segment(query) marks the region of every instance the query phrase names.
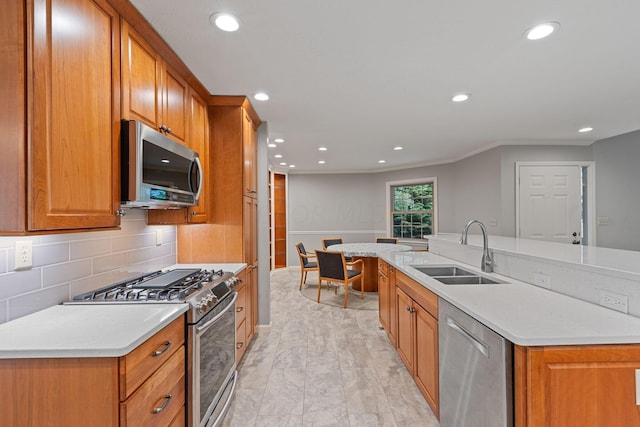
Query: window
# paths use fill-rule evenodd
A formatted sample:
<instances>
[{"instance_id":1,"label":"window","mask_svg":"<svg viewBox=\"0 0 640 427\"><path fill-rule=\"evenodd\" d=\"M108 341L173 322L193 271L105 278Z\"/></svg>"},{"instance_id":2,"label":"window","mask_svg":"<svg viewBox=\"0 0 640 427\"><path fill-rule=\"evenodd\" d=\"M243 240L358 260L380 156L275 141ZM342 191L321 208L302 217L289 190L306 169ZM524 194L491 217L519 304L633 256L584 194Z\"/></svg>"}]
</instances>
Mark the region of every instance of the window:
<instances>
[{"instance_id":1,"label":"window","mask_svg":"<svg viewBox=\"0 0 640 427\"><path fill-rule=\"evenodd\" d=\"M390 199L391 236L404 239L422 239L424 235L435 234L435 186L436 182L435 178L431 178L408 182L402 182L388 183Z\"/></svg>"}]
</instances>

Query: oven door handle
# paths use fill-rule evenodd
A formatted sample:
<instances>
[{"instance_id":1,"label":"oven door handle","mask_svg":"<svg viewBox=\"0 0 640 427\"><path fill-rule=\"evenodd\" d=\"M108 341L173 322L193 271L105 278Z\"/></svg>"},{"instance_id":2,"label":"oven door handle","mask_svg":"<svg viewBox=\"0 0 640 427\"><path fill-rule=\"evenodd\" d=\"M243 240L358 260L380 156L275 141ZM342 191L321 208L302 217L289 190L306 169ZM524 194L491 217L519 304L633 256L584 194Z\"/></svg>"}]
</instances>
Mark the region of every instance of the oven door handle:
<instances>
[{"instance_id":1,"label":"oven door handle","mask_svg":"<svg viewBox=\"0 0 640 427\"><path fill-rule=\"evenodd\" d=\"M238 294L239 293L235 292L232 300L224 310L215 316L215 317L208 321L204 324L196 327L196 332L200 333L217 321L233 307L234 307L234 304L238 297Z\"/></svg>"}]
</instances>

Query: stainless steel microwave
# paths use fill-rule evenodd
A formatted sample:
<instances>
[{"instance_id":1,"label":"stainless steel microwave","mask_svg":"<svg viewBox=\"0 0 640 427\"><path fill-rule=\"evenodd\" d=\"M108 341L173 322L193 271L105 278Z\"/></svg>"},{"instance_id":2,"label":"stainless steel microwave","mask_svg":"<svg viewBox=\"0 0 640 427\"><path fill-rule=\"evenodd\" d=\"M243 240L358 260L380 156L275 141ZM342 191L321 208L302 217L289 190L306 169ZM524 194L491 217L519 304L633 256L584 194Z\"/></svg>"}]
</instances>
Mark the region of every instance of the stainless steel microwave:
<instances>
[{"instance_id":1,"label":"stainless steel microwave","mask_svg":"<svg viewBox=\"0 0 640 427\"><path fill-rule=\"evenodd\" d=\"M202 167L197 153L187 147L176 142L152 128L138 121L123 120L121 127L121 206L154 209L182 208L197 205L199 196L203 185Z\"/></svg>"}]
</instances>

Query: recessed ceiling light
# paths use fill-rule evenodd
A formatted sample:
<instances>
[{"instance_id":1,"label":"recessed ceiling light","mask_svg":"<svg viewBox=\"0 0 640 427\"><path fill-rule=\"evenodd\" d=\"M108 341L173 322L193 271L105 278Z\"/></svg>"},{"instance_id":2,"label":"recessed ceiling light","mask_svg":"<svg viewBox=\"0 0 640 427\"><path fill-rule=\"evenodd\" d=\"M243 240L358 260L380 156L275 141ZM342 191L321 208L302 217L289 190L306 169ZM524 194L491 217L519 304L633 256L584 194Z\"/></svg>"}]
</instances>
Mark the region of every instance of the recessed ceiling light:
<instances>
[{"instance_id":1,"label":"recessed ceiling light","mask_svg":"<svg viewBox=\"0 0 640 427\"><path fill-rule=\"evenodd\" d=\"M394 150L398 151L403 149L403 147L401 146L397 146L393 148Z\"/></svg>"},{"instance_id":2,"label":"recessed ceiling light","mask_svg":"<svg viewBox=\"0 0 640 427\"><path fill-rule=\"evenodd\" d=\"M380 160L377 162L381 164L386 163L386 160Z\"/></svg>"},{"instance_id":3,"label":"recessed ceiling light","mask_svg":"<svg viewBox=\"0 0 640 427\"><path fill-rule=\"evenodd\" d=\"M220 29L224 31L231 32L235 31L239 29L239 22L237 18L231 14L227 13L215 13L210 16L210 22L216 25Z\"/></svg>"},{"instance_id":4,"label":"recessed ceiling light","mask_svg":"<svg viewBox=\"0 0 640 427\"><path fill-rule=\"evenodd\" d=\"M545 38L552 34L556 30L560 27L559 23L555 22L547 22L535 26L529 29L525 33L525 35L528 40L537 40Z\"/></svg>"},{"instance_id":5,"label":"recessed ceiling light","mask_svg":"<svg viewBox=\"0 0 640 427\"><path fill-rule=\"evenodd\" d=\"M580 129L579 128L578 132L583 133L589 132L593 130L593 128L591 127L584 127Z\"/></svg>"},{"instance_id":6,"label":"recessed ceiling light","mask_svg":"<svg viewBox=\"0 0 640 427\"><path fill-rule=\"evenodd\" d=\"M293 164L289 165L289 168L293 168L297 167Z\"/></svg>"},{"instance_id":7,"label":"recessed ceiling light","mask_svg":"<svg viewBox=\"0 0 640 427\"><path fill-rule=\"evenodd\" d=\"M275 154L274 157L277 158L281 158L284 156L280 154Z\"/></svg>"},{"instance_id":8,"label":"recessed ceiling light","mask_svg":"<svg viewBox=\"0 0 640 427\"><path fill-rule=\"evenodd\" d=\"M461 93L463 94L458 94L453 96L452 99L453 102L462 102L467 101L470 97L470 95L469 94Z\"/></svg>"},{"instance_id":9,"label":"recessed ceiling light","mask_svg":"<svg viewBox=\"0 0 640 427\"><path fill-rule=\"evenodd\" d=\"M282 166L286 166L288 164L286 162L285 162L278 163Z\"/></svg>"},{"instance_id":10,"label":"recessed ceiling light","mask_svg":"<svg viewBox=\"0 0 640 427\"><path fill-rule=\"evenodd\" d=\"M318 150L321 151L327 151L327 147L321 146L323 147L319 147Z\"/></svg>"},{"instance_id":11,"label":"recessed ceiling light","mask_svg":"<svg viewBox=\"0 0 640 427\"><path fill-rule=\"evenodd\" d=\"M285 140L281 138L278 138L274 139L274 142L279 143L283 143L284 141Z\"/></svg>"},{"instance_id":12,"label":"recessed ceiling light","mask_svg":"<svg viewBox=\"0 0 640 427\"><path fill-rule=\"evenodd\" d=\"M267 101L269 98L268 94L267 94L263 92L259 92L254 95L254 99L260 101Z\"/></svg>"},{"instance_id":13,"label":"recessed ceiling light","mask_svg":"<svg viewBox=\"0 0 640 427\"><path fill-rule=\"evenodd\" d=\"M170 163L170 160L166 159L161 159L161 162L166 164Z\"/></svg>"},{"instance_id":14,"label":"recessed ceiling light","mask_svg":"<svg viewBox=\"0 0 640 427\"><path fill-rule=\"evenodd\" d=\"M270 148L276 148L277 146L277 145L273 143L269 143L268 146Z\"/></svg>"},{"instance_id":15,"label":"recessed ceiling light","mask_svg":"<svg viewBox=\"0 0 640 427\"><path fill-rule=\"evenodd\" d=\"M323 164L327 163L323 160L321 160L317 162L319 163L317 164Z\"/></svg>"}]
</instances>

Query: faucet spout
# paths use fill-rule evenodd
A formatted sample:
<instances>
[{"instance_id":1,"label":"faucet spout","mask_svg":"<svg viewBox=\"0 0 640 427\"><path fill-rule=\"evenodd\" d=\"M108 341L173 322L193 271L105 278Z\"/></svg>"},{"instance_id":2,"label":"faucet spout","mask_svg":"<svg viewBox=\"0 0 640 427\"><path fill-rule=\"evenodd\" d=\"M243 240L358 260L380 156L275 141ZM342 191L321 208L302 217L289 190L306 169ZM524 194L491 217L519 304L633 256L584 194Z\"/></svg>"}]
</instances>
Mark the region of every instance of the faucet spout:
<instances>
[{"instance_id":1,"label":"faucet spout","mask_svg":"<svg viewBox=\"0 0 640 427\"><path fill-rule=\"evenodd\" d=\"M481 221L477 220L470 220L465 226L461 236L460 242L463 246L468 244L468 231L471 226L477 223L481 229L483 237L483 254L481 262L481 271L486 272L493 272L493 261L489 250L488 243L488 234L485 225Z\"/></svg>"}]
</instances>

